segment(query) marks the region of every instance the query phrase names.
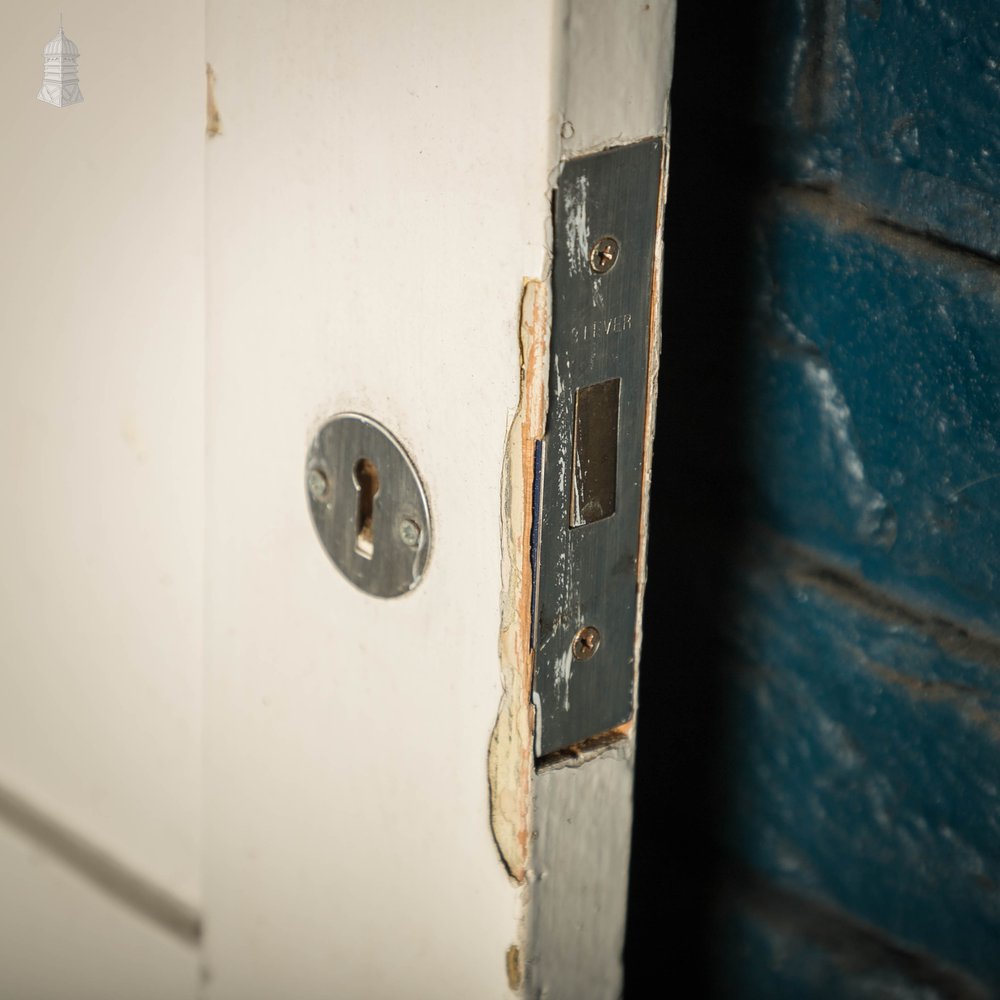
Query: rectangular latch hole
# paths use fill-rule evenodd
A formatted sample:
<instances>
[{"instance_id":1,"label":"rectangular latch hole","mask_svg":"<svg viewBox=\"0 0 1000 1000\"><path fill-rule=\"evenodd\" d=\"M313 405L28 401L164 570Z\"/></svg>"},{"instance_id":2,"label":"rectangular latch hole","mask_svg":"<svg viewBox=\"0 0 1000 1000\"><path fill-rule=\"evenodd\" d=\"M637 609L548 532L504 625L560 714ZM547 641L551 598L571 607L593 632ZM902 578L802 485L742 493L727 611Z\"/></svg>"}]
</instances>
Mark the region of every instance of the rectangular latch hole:
<instances>
[{"instance_id":1,"label":"rectangular latch hole","mask_svg":"<svg viewBox=\"0 0 1000 1000\"><path fill-rule=\"evenodd\" d=\"M615 378L578 389L575 396L570 526L575 527L600 521L614 514L616 505L619 410L621 379Z\"/></svg>"}]
</instances>

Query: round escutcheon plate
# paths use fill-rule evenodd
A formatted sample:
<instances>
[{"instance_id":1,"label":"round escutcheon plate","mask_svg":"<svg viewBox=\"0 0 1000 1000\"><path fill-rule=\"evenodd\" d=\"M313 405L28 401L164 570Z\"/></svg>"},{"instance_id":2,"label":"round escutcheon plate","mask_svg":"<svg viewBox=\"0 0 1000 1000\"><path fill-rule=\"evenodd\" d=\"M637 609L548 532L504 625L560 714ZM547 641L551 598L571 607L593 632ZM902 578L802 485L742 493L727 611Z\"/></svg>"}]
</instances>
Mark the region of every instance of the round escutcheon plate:
<instances>
[{"instance_id":1,"label":"round escutcheon plate","mask_svg":"<svg viewBox=\"0 0 1000 1000\"><path fill-rule=\"evenodd\" d=\"M424 575L430 551L431 525L426 495L414 465L392 433L371 418L359 414L349 413L336 415L323 426L312 441L306 465L306 488L310 511L320 542L343 575L364 592L377 597L396 597L415 589Z\"/></svg>"}]
</instances>

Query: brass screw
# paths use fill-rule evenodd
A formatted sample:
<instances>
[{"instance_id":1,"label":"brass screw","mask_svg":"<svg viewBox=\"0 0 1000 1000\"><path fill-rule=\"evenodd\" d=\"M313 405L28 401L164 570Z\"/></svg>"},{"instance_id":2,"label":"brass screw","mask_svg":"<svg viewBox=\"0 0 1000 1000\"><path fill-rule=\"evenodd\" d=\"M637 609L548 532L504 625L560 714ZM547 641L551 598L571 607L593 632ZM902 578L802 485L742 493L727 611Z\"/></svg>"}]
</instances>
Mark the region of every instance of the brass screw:
<instances>
[{"instance_id":1,"label":"brass screw","mask_svg":"<svg viewBox=\"0 0 1000 1000\"><path fill-rule=\"evenodd\" d=\"M614 237L606 236L597 241L592 248L589 259L592 270L600 275L609 271L617 261L620 249L618 241Z\"/></svg>"},{"instance_id":2,"label":"brass screw","mask_svg":"<svg viewBox=\"0 0 1000 1000\"><path fill-rule=\"evenodd\" d=\"M588 660L594 656L600 646L601 636L598 630L592 626L586 626L581 628L574 638L572 648L574 658L578 660Z\"/></svg>"}]
</instances>

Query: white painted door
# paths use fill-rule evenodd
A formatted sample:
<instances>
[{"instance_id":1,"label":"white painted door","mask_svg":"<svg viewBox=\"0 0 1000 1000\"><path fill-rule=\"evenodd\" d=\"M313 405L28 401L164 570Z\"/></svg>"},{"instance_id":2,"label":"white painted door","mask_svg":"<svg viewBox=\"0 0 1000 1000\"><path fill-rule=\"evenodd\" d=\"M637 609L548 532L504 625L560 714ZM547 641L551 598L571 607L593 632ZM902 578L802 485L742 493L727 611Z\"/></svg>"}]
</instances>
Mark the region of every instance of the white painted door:
<instances>
[{"instance_id":1,"label":"white painted door","mask_svg":"<svg viewBox=\"0 0 1000 1000\"><path fill-rule=\"evenodd\" d=\"M0 996L401 997L614 996L619 987L630 813L631 735L608 756L535 776L525 613L529 451L545 395L553 189L563 157L664 133L674 5L517 0L504 4L196 1L168 5L81 0L64 25L79 46L82 104L60 109L35 101L43 46L59 25L35 4L5 0L13 53L0 70L14 153L0 164L10 201L0 250L8 283L0 369L1 449L12 487L0 495L4 642L0 686L0 877L34 916L24 924L0 901L0 919L20 929L0 939ZM432 550L424 579L409 595L385 601L356 590L329 561L310 520L304 473L311 439L328 417L353 410L388 426L414 461L429 496ZM565 842L566 819L601 833ZM580 870L596 862L600 875L581 888ZM211 63L207 130L204 62Z\"/></svg>"}]
</instances>

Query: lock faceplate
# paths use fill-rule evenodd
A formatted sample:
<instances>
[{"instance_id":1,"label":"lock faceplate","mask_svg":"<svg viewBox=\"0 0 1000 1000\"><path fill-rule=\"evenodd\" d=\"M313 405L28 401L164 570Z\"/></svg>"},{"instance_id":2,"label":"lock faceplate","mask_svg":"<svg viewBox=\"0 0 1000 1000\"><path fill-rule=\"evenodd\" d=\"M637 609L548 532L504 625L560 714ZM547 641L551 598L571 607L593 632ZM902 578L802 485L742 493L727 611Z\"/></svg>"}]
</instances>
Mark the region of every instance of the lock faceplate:
<instances>
[{"instance_id":1,"label":"lock faceplate","mask_svg":"<svg viewBox=\"0 0 1000 1000\"><path fill-rule=\"evenodd\" d=\"M534 634L536 722L536 755L543 756L596 737L630 720L633 711L641 534L650 353L653 333L651 309L662 170L663 141L654 139L567 161L561 170L556 197L550 385L546 435L537 454L534 575L536 614Z\"/></svg>"},{"instance_id":2,"label":"lock faceplate","mask_svg":"<svg viewBox=\"0 0 1000 1000\"><path fill-rule=\"evenodd\" d=\"M430 518L425 492L413 463L391 433L369 417L348 412L334 417L319 430L310 448L306 468L306 485L311 515L320 541L335 565L348 580L373 597L396 597L416 588L423 576L430 551Z\"/></svg>"}]
</instances>

